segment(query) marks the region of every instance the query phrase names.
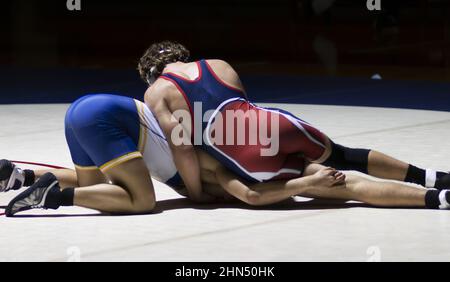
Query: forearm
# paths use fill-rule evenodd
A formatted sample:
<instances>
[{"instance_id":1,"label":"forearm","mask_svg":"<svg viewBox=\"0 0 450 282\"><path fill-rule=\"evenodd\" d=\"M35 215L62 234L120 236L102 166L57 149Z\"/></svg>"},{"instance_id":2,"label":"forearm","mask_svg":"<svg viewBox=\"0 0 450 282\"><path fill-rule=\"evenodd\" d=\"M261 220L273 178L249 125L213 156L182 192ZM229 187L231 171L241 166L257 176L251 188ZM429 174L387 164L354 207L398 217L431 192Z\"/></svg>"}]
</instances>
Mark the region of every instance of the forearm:
<instances>
[{"instance_id":1,"label":"forearm","mask_svg":"<svg viewBox=\"0 0 450 282\"><path fill-rule=\"evenodd\" d=\"M173 151L174 156L175 164L180 175L186 187L190 199L200 202L204 201L204 194L202 190L202 184L200 174L200 169L198 159L194 149L190 150L185 148L180 150L176 148Z\"/></svg>"},{"instance_id":2,"label":"forearm","mask_svg":"<svg viewBox=\"0 0 450 282\"><path fill-rule=\"evenodd\" d=\"M276 181L251 185L248 187L256 194L255 196L257 200L257 205L265 205L272 204L283 201L292 197L303 193L313 188L311 178L311 176L304 177L298 178L285 181Z\"/></svg>"},{"instance_id":3,"label":"forearm","mask_svg":"<svg viewBox=\"0 0 450 282\"><path fill-rule=\"evenodd\" d=\"M251 205L255 205L257 206L273 204L287 199L291 197L302 193L310 188L311 184L311 178L310 176L294 179L287 181L276 181L251 185L247 185L230 172L224 168L221 168L216 171L217 178L221 186L228 192L239 199Z\"/></svg>"}]
</instances>

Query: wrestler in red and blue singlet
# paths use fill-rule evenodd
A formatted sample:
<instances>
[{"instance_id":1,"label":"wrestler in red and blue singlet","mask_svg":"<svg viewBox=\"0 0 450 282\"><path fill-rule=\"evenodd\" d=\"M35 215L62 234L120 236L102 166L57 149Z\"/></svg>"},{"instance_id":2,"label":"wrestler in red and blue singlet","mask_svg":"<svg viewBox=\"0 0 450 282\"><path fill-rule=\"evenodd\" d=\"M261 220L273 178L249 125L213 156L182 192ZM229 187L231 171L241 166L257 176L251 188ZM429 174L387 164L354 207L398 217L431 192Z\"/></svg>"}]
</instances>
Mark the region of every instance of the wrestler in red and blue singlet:
<instances>
[{"instance_id":1,"label":"wrestler in red and blue singlet","mask_svg":"<svg viewBox=\"0 0 450 282\"><path fill-rule=\"evenodd\" d=\"M283 110L274 108L264 108L256 106L248 101L243 91L228 85L219 78L206 60L201 60L196 63L198 67L199 74L196 79L190 80L173 73L163 73L161 78L173 83L183 95L189 107L193 123L195 118L202 117L202 128L194 128L193 135L202 134L199 136L211 136L215 135L214 128L223 128L223 137L234 133L234 142L230 143L209 142L205 139L201 144L201 148L210 154L230 170L251 182L260 182L277 179L288 179L302 176L305 160L314 161L322 157L325 151L326 136L306 122ZM259 139L256 144L249 144L250 134L249 129L254 125L258 126L267 123L267 128L270 137L271 115L277 115L279 123L279 152L273 156L263 156L260 150L271 146L262 144ZM233 126L234 132L227 132L227 118L216 119L218 113L224 113L230 110L241 110L245 112L254 111L258 113L263 111L265 115L248 115L234 122L245 124L245 145L238 145L236 131L238 126ZM194 113L194 107L197 112L199 107L195 107L196 103L201 103L201 113ZM213 114L203 121L203 117L209 112ZM223 122L222 127L217 127L217 122Z\"/></svg>"}]
</instances>

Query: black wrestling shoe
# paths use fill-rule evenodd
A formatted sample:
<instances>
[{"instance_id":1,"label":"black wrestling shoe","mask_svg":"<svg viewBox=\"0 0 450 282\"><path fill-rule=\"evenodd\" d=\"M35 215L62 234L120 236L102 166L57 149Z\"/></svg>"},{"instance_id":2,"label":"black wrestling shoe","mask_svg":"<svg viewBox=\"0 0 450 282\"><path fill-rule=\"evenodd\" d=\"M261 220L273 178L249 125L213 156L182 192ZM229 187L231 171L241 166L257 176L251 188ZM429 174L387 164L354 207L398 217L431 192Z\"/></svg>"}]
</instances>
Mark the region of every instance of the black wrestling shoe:
<instances>
[{"instance_id":1,"label":"black wrestling shoe","mask_svg":"<svg viewBox=\"0 0 450 282\"><path fill-rule=\"evenodd\" d=\"M19 168L12 163L8 160L0 160L0 192L7 192L11 190L17 190L23 187L25 180L25 176L24 171Z\"/></svg>"},{"instance_id":2,"label":"black wrestling shoe","mask_svg":"<svg viewBox=\"0 0 450 282\"><path fill-rule=\"evenodd\" d=\"M53 196L60 194L60 187L57 178L52 173L48 173L43 176L34 184L29 188L20 194L11 201L5 211L7 217L13 217L16 213L32 209L57 209L60 205L53 199L58 198Z\"/></svg>"}]
</instances>

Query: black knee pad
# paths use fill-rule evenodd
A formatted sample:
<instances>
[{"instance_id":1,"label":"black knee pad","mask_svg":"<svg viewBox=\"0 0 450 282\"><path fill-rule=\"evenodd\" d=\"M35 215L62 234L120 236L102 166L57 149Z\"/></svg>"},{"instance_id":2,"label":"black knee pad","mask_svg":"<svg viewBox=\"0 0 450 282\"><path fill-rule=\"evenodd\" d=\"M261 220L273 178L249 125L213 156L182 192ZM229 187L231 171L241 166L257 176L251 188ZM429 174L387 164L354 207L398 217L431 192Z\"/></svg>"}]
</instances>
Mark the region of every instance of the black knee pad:
<instances>
[{"instance_id":1,"label":"black knee pad","mask_svg":"<svg viewBox=\"0 0 450 282\"><path fill-rule=\"evenodd\" d=\"M366 149L355 149L332 143L332 152L330 156L323 164L334 168L340 170L354 170L368 174L368 159L370 150Z\"/></svg>"}]
</instances>

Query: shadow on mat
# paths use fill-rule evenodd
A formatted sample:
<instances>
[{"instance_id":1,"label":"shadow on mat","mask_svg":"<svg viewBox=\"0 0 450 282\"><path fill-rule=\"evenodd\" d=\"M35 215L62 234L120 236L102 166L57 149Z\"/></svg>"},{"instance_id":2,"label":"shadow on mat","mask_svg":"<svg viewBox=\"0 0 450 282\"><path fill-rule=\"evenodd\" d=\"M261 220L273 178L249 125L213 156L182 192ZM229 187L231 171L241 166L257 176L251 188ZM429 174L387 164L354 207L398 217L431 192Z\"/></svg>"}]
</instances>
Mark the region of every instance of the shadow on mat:
<instances>
[{"instance_id":1,"label":"shadow on mat","mask_svg":"<svg viewBox=\"0 0 450 282\"><path fill-rule=\"evenodd\" d=\"M141 214L144 215L149 215L160 214L166 211L181 209L213 210L220 209L232 209L255 210L285 211L288 210L314 210L337 209L342 209L358 207L374 207L367 204L342 201L338 200L313 199L309 201L298 202L292 199L284 201L280 203L272 205L259 207L250 206L244 203L237 202L231 203L209 204L204 205L193 203L190 200L183 198L178 199L162 200L157 203L157 206L153 212L149 214ZM42 214L36 215L18 214L13 217L16 218L50 218L91 217L120 216L124 217L131 216L139 216L137 215L129 215L98 213L96 214Z\"/></svg>"},{"instance_id":2,"label":"shadow on mat","mask_svg":"<svg viewBox=\"0 0 450 282\"><path fill-rule=\"evenodd\" d=\"M99 214L38 214L29 215L31 214L18 214L13 217L18 219L21 218L61 218L80 217L97 217L112 216L107 214L97 213Z\"/></svg>"},{"instance_id":3,"label":"shadow on mat","mask_svg":"<svg viewBox=\"0 0 450 282\"><path fill-rule=\"evenodd\" d=\"M183 199L175 199L159 201L156 208L152 214L162 213L166 211L180 209L193 209L204 210L227 209L263 210L277 211L296 210L312 210L335 209L341 209L359 207L374 207L367 204L362 203L348 202L340 200L336 200L314 199L307 201L298 202L292 199L287 200L276 204L265 206L257 207L238 202L201 205L194 203L187 199L181 198Z\"/></svg>"}]
</instances>

